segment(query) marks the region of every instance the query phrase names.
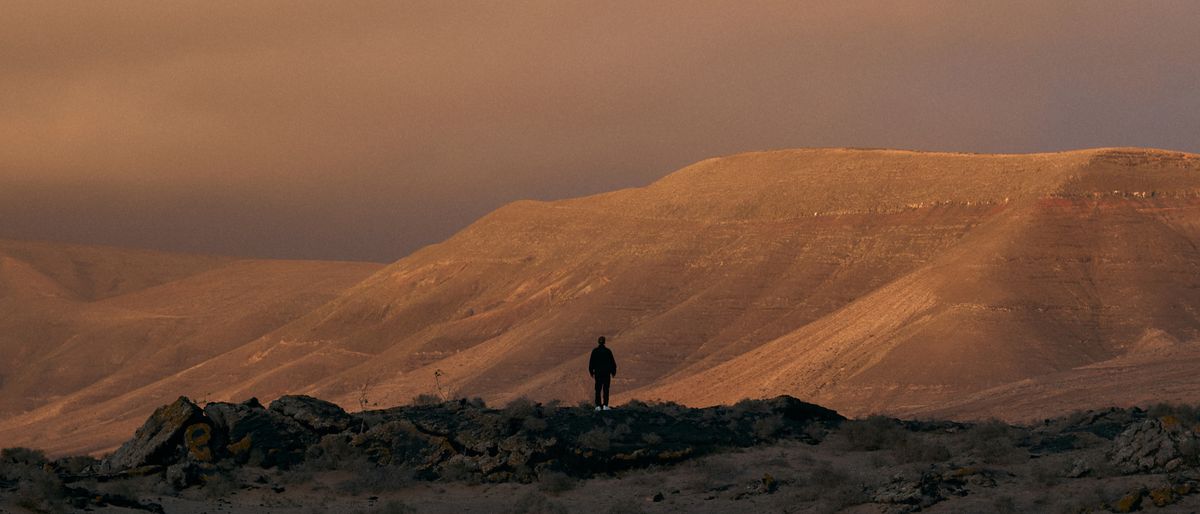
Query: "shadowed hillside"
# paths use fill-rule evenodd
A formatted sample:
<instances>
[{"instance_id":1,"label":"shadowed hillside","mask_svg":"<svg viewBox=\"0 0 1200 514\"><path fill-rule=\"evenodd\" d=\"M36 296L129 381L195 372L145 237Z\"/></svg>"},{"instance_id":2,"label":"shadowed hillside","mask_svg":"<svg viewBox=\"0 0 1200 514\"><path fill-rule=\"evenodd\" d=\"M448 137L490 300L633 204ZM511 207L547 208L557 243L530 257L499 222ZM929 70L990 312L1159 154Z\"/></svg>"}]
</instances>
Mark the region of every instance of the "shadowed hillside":
<instances>
[{"instance_id":1,"label":"shadowed hillside","mask_svg":"<svg viewBox=\"0 0 1200 514\"><path fill-rule=\"evenodd\" d=\"M497 210L443 243L422 249L349 286L296 306L294 317L217 350L159 376L130 376L124 395L81 392L0 424L0 438L46 429L61 449L109 448L119 440L92 430L98 421L130 431L152 406L186 393L217 400L305 393L357 407L364 385L371 404L405 404L418 394L435 392L435 372L445 393L503 401L524 395L537 400L586 398L591 393L584 361L596 335L607 335L621 367L613 386L618 398L662 399L700 406L788 394L854 415L876 412L911 415L934 412L951 417L1003 416L1014 419L1031 414L988 402L988 395L1054 388L1012 389L1032 381L1073 381L1110 362L1156 362L1150 349L1168 346L1177 363L1192 357L1200 321L1200 156L1147 149L1103 149L1031 155L979 155L876 150L816 149L753 153L701 161L648 186L558 202L519 202ZM1101 389L1082 388L1060 402L1073 408L1145 401L1146 396L1116 385ZM1187 378L1158 400L1196 401L1200 379ZM117 309L125 296L154 303L155 287L103 301ZM180 281L201 288L203 273ZM158 288L163 299L177 294Z\"/></svg>"}]
</instances>

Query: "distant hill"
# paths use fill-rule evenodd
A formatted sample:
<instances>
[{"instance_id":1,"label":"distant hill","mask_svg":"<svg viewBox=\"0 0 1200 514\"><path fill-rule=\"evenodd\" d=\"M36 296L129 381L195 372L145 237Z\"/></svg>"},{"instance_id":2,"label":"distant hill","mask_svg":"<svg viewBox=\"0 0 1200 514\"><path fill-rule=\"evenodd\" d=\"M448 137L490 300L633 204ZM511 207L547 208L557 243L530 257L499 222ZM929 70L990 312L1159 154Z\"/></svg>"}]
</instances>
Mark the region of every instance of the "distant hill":
<instances>
[{"instance_id":1,"label":"distant hill","mask_svg":"<svg viewBox=\"0 0 1200 514\"><path fill-rule=\"evenodd\" d=\"M225 400L311 393L356 409L362 390L374 405L402 404L423 393L480 396L495 403L521 396L582 400L591 395L584 361L597 335L607 335L621 367L613 386L618 399L664 399L699 406L787 394L853 415L871 413L1024 419L1043 414L1036 395L1060 394L1057 384L1096 379L1097 366L1138 361L1138 374L1117 373L1048 404L1068 409L1143 401L1151 367L1194 359L1200 317L1200 156L1152 149L1121 148L1024 155L997 155L842 149L812 149L751 153L701 161L644 187L555 202L517 202L491 213L443 243L432 245L382 269L339 263L220 263L151 287L84 303L137 315L123 328L61 329L79 344L116 336L140 348L162 344L162 333L141 328L151 319L187 318L187 341L178 359L160 358L149 373L122 373L113 389L80 383L71 395L46 399L38 409L0 422L0 440L47 429L54 449L77 451L114 447L156 406L183 394ZM1164 400L1200 400L1200 380L1178 372ZM58 280L29 278L37 263L25 264L23 292L64 287ZM230 305L273 305L272 317ZM98 425L124 429L122 436L96 435ZM117 315L89 314L110 324ZM1004 395L1023 401L989 402Z\"/></svg>"},{"instance_id":2,"label":"distant hill","mask_svg":"<svg viewBox=\"0 0 1200 514\"><path fill-rule=\"evenodd\" d=\"M137 390L229 351L296 319L378 269L380 265L365 263L247 260L90 246L0 240L0 355L0 415L8 418L33 409L33 425L17 425L0 440L50 447L61 441L47 441L43 430L87 428L106 444L128 435L119 421L90 419L74 414L81 409L128 395L137 396ZM188 393L201 397L219 389L222 384L208 384Z\"/></svg>"}]
</instances>

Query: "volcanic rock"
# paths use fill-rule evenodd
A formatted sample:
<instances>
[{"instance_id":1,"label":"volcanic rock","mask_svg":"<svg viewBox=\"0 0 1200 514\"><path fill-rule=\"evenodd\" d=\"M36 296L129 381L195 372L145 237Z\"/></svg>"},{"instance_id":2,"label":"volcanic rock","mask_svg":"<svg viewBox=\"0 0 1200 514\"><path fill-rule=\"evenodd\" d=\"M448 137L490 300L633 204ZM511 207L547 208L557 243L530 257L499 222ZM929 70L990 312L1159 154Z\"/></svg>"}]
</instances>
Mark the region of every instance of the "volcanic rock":
<instances>
[{"instance_id":1,"label":"volcanic rock","mask_svg":"<svg viewBox=\"0 0 1200 514\"><path fill-rule=\"evenodd\" d=\"M322 435L342 432L348 429L352 421L352 417L336 404L303 395L287 395L277 399L270 404L269 410L291 418L305 426Z\"/></svg>"},{"instance_id":2,"label":"volcanic rock","mask_svg":"<svg viewBox=\"0 0 1200 514\"><path fill-rule=\"evenodd\" d=\"M133 438L125 443L102 463L102 469L106 471L116 471L151 465L166 465L177 461L190 454L202 458L207 455L211 461L211 449L208 445L208 439L201 434L211 432L211 425L201 409L189 399L181 396L175 402L158 408L136 432Z\"/></svg>"}]
</instances>

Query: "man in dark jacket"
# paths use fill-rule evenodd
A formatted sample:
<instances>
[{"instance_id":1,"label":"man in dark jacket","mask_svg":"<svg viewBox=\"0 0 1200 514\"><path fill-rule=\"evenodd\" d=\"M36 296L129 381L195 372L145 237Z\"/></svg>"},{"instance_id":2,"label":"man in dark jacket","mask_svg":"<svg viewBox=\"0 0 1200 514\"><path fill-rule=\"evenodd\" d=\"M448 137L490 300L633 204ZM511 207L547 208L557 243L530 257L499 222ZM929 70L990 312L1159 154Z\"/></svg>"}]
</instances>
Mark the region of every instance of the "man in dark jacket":
<instances>
[{"instance_id":1,"label":"man in dark jacket","mask_svg":"<svg viewBox=\"0 0 1200 514\"><path fill-rule=\"evenodd\" d=\"M605 339L602 335L598 340L598 346L592 350L588 367L589 374L595 378L595 410L610 410L609 403L609 394L611 377L615 376L617 368L615 360L611 351L605 347Z\"/></svg>"}]
</instances>

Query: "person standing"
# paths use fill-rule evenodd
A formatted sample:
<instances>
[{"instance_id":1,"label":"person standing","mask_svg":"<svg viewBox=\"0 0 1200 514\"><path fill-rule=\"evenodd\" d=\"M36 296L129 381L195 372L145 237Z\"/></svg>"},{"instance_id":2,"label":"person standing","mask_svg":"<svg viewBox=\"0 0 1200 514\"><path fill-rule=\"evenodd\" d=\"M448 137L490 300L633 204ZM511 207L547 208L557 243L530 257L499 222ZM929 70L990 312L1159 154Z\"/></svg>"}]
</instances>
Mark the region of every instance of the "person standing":
<instances>
[{"instance_id":1,"label":"person standing","mask_svg":"<svg viewBox=\"0 0 1200 514\"><path fill-rule=\"evenodd\" d=\"M611 377L615 376L617 368L613 353L605 345L605 337L600 336L598 340L598 346L592 350L588 367L589 374L595 379L595 411L610 410L609 403L609 396Z\"/></svg>"}]
</instances>

